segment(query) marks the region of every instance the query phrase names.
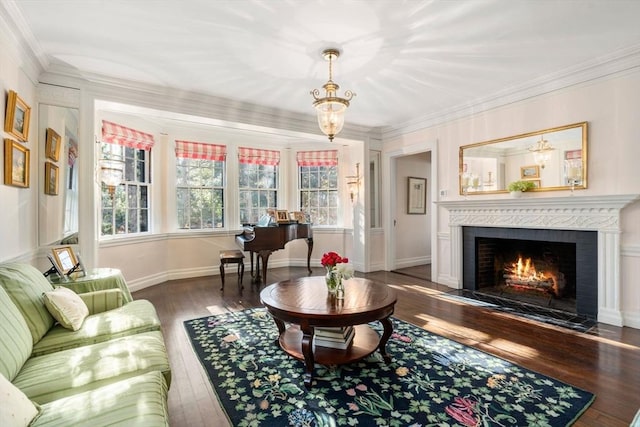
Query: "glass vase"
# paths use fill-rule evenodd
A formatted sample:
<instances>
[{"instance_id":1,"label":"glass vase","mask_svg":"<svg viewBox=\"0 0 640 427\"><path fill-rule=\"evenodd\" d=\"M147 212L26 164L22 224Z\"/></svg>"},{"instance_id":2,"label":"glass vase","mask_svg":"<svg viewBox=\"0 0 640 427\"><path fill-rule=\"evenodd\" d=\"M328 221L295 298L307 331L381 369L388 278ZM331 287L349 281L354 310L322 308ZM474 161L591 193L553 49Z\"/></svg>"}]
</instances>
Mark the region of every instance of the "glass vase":
<instances>
[{"instance_id":1,"label":"glass vase","mask_svg":"<svg viewBox=\"0 0 640 427\"><path fill-rule=\"evenodd\" d=\"M338 288L342 286L341 283L342 282L340 273L329 269L325 277L327 288L329 294L334 296L337 294Z\"/></svg>"}]
</instances>

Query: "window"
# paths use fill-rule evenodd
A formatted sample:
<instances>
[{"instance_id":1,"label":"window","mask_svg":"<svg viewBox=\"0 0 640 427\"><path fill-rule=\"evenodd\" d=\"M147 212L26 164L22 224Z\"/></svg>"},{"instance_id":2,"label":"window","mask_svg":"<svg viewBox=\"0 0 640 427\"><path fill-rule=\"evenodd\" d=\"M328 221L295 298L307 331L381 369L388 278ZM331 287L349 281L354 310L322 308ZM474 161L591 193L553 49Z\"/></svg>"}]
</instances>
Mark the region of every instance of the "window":
<instances>
[{"instance_id":1,"label":"window","mask_svg":"<svg viewBox=\"0 0 640 427\"><path fill-rule=\"evenodd\" d=\"M145 232L149 231L149 161L149 151L105 143L102 146L103 153L107 152L113 158L124 158L125 165L124 170L124 184L118 185L112 195L106 185L102 182L102 236Z\"/></svg>"},{"instance_id":2,"label":"window","mask_svg":"<svg viewBox=\"0 0 640 427\"><path fill-rule=\"evenodd\" d=\"M265 214L268 209L276 209L277 205L279 151L254 149L239 147L239 207L241 224L257 223L260 217Z\"/></svg>"},{"instance_id":3,"label":"window","mask_svg":"<svg viewBox=\"0 0 640 427\"><path fill-rule=\"evenodd\" d=\"M306 151L297 153L297 160L299 172L299 179L300 207L302 211L309 215L314 225L338 225L338 191L337 150L327 150L325 151Z\"/></svg>"},{"instance_id":4,"label":"window","mask_svg":"<svg viewBox=\"0 0 640 427\"><path fill-rule=\"evenodd\" d=\"M196 229L219 228L224 227L224 197L226 146L195 142L183 141L176 141L176 173L177 179L176 206L178 229Z\"/></svg>"},{"instance_id":5,"label":"window","mask_svg":"<svg viewBox=\"0 0 640 427\"><path fill-rule=\"evenodd\" d=\"M102 125L102 158L109 159L119 159L124 161L124 182L111 191L103 182L101 198L101 235L108 236L148 232L150 216L149 212L150 176L150 155L154 142L153 135L103 120Z\"/></svg>"}]
</instances>

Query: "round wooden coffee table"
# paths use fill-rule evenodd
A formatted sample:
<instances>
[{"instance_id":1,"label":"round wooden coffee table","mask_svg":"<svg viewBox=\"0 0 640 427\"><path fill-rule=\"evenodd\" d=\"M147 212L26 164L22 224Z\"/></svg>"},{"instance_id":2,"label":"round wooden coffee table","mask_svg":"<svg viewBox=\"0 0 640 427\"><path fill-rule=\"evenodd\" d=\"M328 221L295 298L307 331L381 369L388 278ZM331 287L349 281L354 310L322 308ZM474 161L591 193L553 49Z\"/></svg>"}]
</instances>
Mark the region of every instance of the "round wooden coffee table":
<instances>
[{"instance_id":1,"label":"round wooden coffee table","mask_svg":"<svg viewBox=\"0 0 640 427\"><path fill-rule=\"evenodd\" d=\"M343 300L338 300L328 294L324 277L316 276L277 282L263 289L260 295L262 302L273 318L279 330L278 343L284 351L305 363L305 387L311 387L315 362L325 365L349 363L364 358L378 349L386 362L391 360L386 351L386 344L393 331L391 319L397 299L395 292L385 284L377 284L364 278L353 278L345 281L345 296ZM313 345L314 327L342 327L355 326L356 331L352 344L345 350ZM380 321L383 327L382 337L366 324L372 321Z\"/></svg>"}]
</instances>

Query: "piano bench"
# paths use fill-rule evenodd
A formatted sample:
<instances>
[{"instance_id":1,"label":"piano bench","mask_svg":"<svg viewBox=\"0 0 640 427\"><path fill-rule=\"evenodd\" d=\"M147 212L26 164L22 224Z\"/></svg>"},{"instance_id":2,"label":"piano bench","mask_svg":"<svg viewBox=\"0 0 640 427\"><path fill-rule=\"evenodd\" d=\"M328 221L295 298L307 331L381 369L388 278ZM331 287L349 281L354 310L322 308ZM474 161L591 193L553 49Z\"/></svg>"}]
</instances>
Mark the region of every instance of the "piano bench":
<instances>
[{"instance_id":1,"label":"piano bench","mask_svg":"<svg viewBox=\"0 0 640 427\"><path fill-rule=\"evenodd\" d=\"M221 250L219 255L220 259L220 273L222 285L221 290L224 290L225 278L225 265L230 264L237 264L238 282L239 289L242 290L244 285L242 285L244 270L244 260L245 256L242 251L238 250Z\"/></svg>"}]
</instances>

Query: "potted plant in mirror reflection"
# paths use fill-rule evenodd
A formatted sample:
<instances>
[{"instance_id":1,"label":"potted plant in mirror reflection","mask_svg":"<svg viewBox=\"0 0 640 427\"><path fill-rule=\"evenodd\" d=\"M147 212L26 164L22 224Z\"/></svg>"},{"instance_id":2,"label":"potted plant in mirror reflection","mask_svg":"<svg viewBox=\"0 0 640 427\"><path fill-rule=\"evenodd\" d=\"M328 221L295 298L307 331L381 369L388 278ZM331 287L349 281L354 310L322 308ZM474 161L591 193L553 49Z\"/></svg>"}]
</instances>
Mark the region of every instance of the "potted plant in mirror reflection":
<instances>
[{"instance_id":1,"label":"potted plant in mirror reflection","mask_svg":"<svg viewBox=\"0 0 640 427\"><path fill-rule=\"evenodd\" d=\"M344 299L344 287L343 280L353 277L353 268L347 257L342 257L337 253L332 251L324 254L321 260L322 265L327 271L325 278L328 292L330 295L340 299Z\"/></svg>"},{"instance_id":2,"label":"potted plant in mirror reflection","mask_svg":"<svg viewBox=\"0 0 640 427\"><path fill-rule=\"evenodd\" d=\"M526 191L533 190L536 186L534 182L529 180L519 180L509 183L507 188L510 192L513 197L520 197L521 194Z\"/></svg>"}]
</instances>

